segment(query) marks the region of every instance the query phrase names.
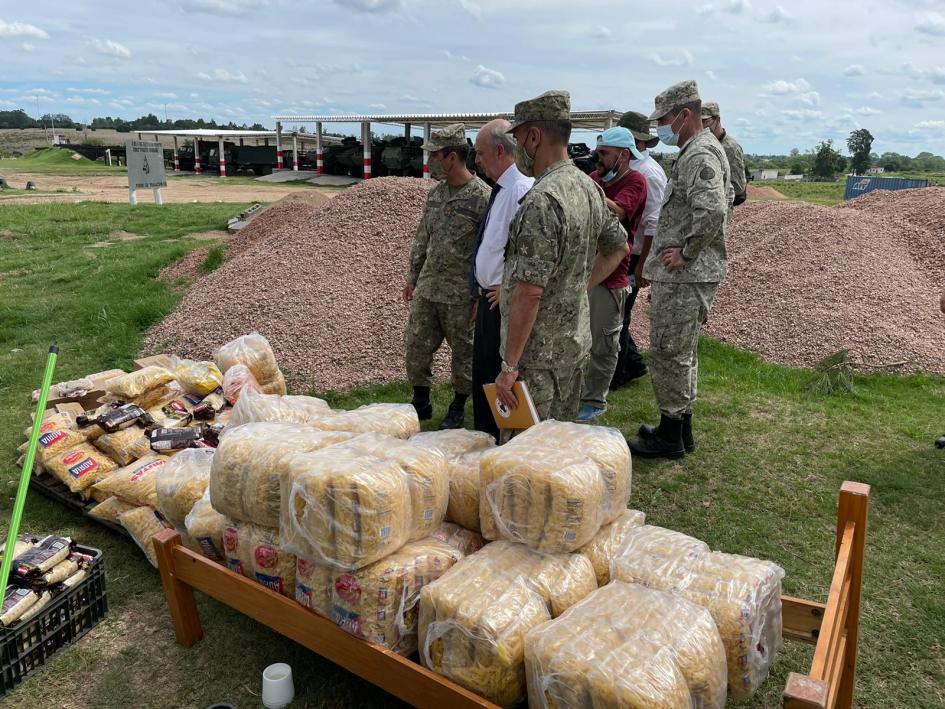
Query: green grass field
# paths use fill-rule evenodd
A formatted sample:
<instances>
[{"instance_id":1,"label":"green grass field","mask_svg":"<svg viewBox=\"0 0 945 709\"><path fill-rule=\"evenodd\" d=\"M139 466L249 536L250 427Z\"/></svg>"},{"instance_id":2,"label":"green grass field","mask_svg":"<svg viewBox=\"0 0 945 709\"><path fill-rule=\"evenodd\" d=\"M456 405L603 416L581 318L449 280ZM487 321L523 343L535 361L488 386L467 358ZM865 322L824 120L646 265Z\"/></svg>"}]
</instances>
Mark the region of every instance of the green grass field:
<instances>
[{"instance_id":1,"label":"green grass field","mask_svg":"<svg viewBox=\"0 0 945 709\"><path fill-rule=\"evenodd\" d=\"M127 171L122 167L113 167L81 157L78 161L71 158L72 152L67 148L57 148L51 147L33 151L18 159L6 159L0 160L0 175L5 172L28 173L59 175L112 175L123 174Z\"/></svg>"},{"instance_id":2,"label":"green grass field","mask_svg":"<svg viewBox=\"0 0 945 709\"><path fill-rule=\"evenodd\" d=\"M945 522L940 510L945 486L945 451L934 450L931 440L945 432L941 414L945 377L857 376L851 394L823 396L804 388L810 373L771 364L706 338L700 345L700 399L695 414L698 453L677 462L641 462L635 465L631 506L644 510L651 522L698 536L717 549L777 560L786 569L785 592L824 601L831 576L837 491L844 478L873 485L857 687L858 707L920 707L945 706L945 604L940 587L945 573ZM47 345L56 340L62 348L56 380L74 378L109 367L131 368L146 328L171 310L179 297L154 278L159 268L199 245L186 234L222 228L238 204L129 205L91 204L5 205L0 213L0 429L4 520L14 495L16 447L29 420L29 392L39 384ZM258 706L261 669L270 662L287 661L294 667L297 707L389 707L397 704L386 694L241 615L204 597L198 602L207 636L191 650L175 645L158 575L133 543L31 492L27 500L26 530L66 534L105 551L108 574L108 620L9 695L8 706L203 707L223 699L237 706ZM630 432L656 415L648 378L612 395L610 410L602 422ZM808 669L812 649L791 643L781 652L773 674L754 700L739 706L776 707L788 672ZM349 407L373 401L405 401L409 388L402 383L324 394L334 406ZM145 235L146 239L94 250L114 229ZM435 392L436 414L442 417L449 397L442 387Z\"/></svg>"},{"instance_id":3,"label":"green grass field","mask_svg":"<svg viewBox=\"0 0 945 709\"><path fill-rule=\"evenodd\" d=\"M832 206L842 202L846 182L797 182L778 180L768 180L762 182L750 183L758 187L770 187L776 189L790 199L818 204L825 206Z\"/></svg>"}]
</instances>

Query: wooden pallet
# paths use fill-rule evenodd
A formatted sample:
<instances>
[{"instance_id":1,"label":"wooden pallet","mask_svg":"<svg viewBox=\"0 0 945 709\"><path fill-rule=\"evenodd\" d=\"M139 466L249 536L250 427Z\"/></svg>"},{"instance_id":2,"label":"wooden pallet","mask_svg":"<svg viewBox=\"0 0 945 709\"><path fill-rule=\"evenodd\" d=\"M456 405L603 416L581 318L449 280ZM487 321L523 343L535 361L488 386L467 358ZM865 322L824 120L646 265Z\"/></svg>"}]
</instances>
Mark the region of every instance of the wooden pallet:
<instances>
[{"instance_id":1,"label":"wooden pallet","mask_svg":"<svg viewBox=\"0 0 945 709\"><path fill-rule=\"evenodd\" d=\"M203 633L193 591L200 591L254 619L414 706L457 709L497 706L424 667L385 648L359 640L301 605L183 547L179 534L169 528L154 537L160 573L178 644L189 647L202 639ZM816 645L812 666L808 674L791 673L782 697L785 709L848 709L852 707L869 492L869 485L846 481L841 488L837 521L836 564L826 604L783 595L784 638Z\"/></svg>"},{"instance_id":2,"label":"wooden pallet","mask_svg":"<svg viewBox=\"0 0 945 709\"><path fill-rule=\"evenodd\" d=\"M30 479L30 487L44 496L59 502L65 506L78 512L86 518L122 535L130 538L129 534L125 528L116 522L90 515L90 510L98 504L95 500L83 500L78 494L71 492L67 486L51 475L45 472L38 475L34 474Z\"/></svg>"}]
</instances>

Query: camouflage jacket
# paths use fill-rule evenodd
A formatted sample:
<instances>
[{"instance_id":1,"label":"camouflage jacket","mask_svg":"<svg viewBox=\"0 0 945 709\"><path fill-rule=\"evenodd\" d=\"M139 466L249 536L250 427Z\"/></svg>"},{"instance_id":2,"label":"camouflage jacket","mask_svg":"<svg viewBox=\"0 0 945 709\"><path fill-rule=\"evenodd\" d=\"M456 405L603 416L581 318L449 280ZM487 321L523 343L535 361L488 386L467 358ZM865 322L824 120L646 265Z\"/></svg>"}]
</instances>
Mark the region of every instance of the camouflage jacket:
<instances>
[{"instance_id":1,"label":"camouflage jacket","mask_svg":"<svg viewBox=\"0 0 945 709\"><path fill-rule=\"evenodd\" d=\"M600 188L568 159L551 165L536 180L533 187L523 198L510 226L500 301L501 323L501 352L504 357L508 332L509 307L516 285L523 282L541 286L543 290L536 319L520 360L521 366L534 369L574 369L590 351L591 339L587 287L596 253L610 254L627 243L627 234L606 205Z\"/></svg>"},{"instance_id":2,"label":"camouflage jacket","mask_svg":"<svg viewBox=\"0 0 945 709\"><path fill-rule=\"evenodd\" d=\"M644 277L651 281L682 282L720 282L727 272L725 236L729 210L733 202L734 194L731 184L728 161L720 144L708 129L702 129L682 147L673 165L669 181L666 187L656 235L644 268ZM689 262L685 268L669 273L662 264L661 253L668 248L682 248Z\"/></svg>"},{"instance_id":3,"label":"camouflage jacket","mask_svg":"<svg viewBox=\"0 0 945 709\"><path fill-rule=\"evenodd\" d=\"M739 144L727 131L723 131L722 138L720 142L723 148L729 163L731 178L731 183L736 196L744 194L747 188L747 181L745 173L744 155L742 147Z\"/></svg>"},{"instance_id":4,"label":"camouflage jacket","mask_svg":"<svg viewBox=\"0 0 945 709\"><path fill-rule=\"evenodd\" d=\"M479 222L485 211L491 191L487 184L477 176L451 195L446 181L440 181L430 191L410 254L410 264L407 281L416 286L416 295L435 302L448 303L467 303L471 299L469 278Z\"/></svg>"}]
</instances>

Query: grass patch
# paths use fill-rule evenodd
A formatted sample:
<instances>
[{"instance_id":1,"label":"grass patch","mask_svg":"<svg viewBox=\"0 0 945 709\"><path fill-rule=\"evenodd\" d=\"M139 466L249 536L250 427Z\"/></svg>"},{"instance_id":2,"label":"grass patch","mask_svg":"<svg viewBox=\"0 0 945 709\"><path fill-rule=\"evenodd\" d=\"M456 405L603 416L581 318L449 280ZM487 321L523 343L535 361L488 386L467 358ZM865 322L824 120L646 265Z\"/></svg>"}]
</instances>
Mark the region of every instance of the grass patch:
<instances>
[{"instance_id":1,"label":"grass patch","mask_svg":"<svg viewBox=\"0 0 945 709\"><path fill-rule=\"evenodd\" d=\"M77 160L72 159L73 152L67 148L48 147L43 149L35 150L20 158L0 160L0 172L5 171L23 173L33 173L57 175L103 175L124 174L127 170L123 167L110 167L102 163L90 160L82 156Z\"/></svg>"},{"instance_id":2,"label":"grass patch","mask_svg":"<svg viewBox=\"0 0 945 709\"><path fill-rule=\"evenodd\" d=\"M710 339L700 344L700 400L695 407L696 454L674 462L641 461L635 464L632 505L646 511L650 521L703 538L714 548L777 560L786 570L785 593L825 600L832 567L837 490L845 478L873 485L857 688L858 705L921 708L945 704L945 612L940 583L945 574L945 522L940 509L945 487L945 453L931 446L942 432L941 411L945 379L932 376L852 375L852 391L829 395L806 388L810 371L780 367ZM17 471L12 464L29 416L29 392L38 385L48 343L57 339L61 348L57 381L114 366L130 368L145 328L171 310L179 297L153 278L159 268L199 245L185 234L223 228L227 217L244 207L228 204L139 205L58 203L46 205L7 205L0 216L0 307L0 456L8 463L2 468L0 505L9 510ZM287 661L294 667L298 706L395 707L389 696L239 614L203 597L199 602L206 638L189 650L174 644L158 575L132 543L31 492L24 521L25 530L65 533L105 551L110 615L99 628L14 691L7 700L13 706L205 706L223 699L238 706L258 705L259 672L268 662ZM613 394L602 422L628 433L657 416L649 381L645 379ZM788 672L807 670L812 650L789 642L759 696L741 706L776 707ZM324 394L334 406L351 407L375 401L408 401L411 392L405 382ZM108 249L87 249L117 229L147 236L143 241L116 243ZM424 427L435 428L452 395L442 384L434 389L435 418Z\"/></svg>"},{"instance_id":3,"label":"grass patch","mask_svg":"<svg viewBox=\"0 0 945 709\"><path fill-rule=\"evenodd\" d=\"M790 199L802 201L828 206L832 206L842 202L845 186L845 180L841 182L799 182L772 180L750 184L759 187L771 187L777 190Z\"/></svg>"},{"instance_id":4,"label":"grass patch","mask_svg":"<svg viewBox=\"0 0 945 709\"><path fill-rule=\"evenodd\" d=\"M209 249L203 262L201 263L200 268L201 273L209 273L217 269L223 263L224 257L224 249L220 246L214 246Z\"/></svg>"}]
</instances>

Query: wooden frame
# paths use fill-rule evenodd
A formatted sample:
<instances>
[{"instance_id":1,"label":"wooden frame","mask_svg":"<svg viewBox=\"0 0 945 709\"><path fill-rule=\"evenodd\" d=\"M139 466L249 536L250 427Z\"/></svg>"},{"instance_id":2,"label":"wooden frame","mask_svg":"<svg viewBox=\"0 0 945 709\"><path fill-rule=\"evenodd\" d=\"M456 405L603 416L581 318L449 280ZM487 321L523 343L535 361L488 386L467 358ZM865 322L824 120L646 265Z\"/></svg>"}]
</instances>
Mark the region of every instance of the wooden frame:
<instances>
[{"instance_id":1,"label":"wooden frame","mask_svg":"<svg viewBox=\"0 0 945 709\"><path fill-rule=\"evenodd\" d=\"M496 709L496 705L420 665L385 648L359 640L332 623L291 600L183 547L178 533L169 529L153 537L164 590L178 642L188 648L204 637L193 593L198 590L254 619L416 707L484 708ZM809 674L791 673L783 694L784 709L852 709L869 491L869 485L845 481L841 487L837 523L836 564L826 604L783 595L783 622L785 638L817 645Z\"/></svg>"}]
</instances>

